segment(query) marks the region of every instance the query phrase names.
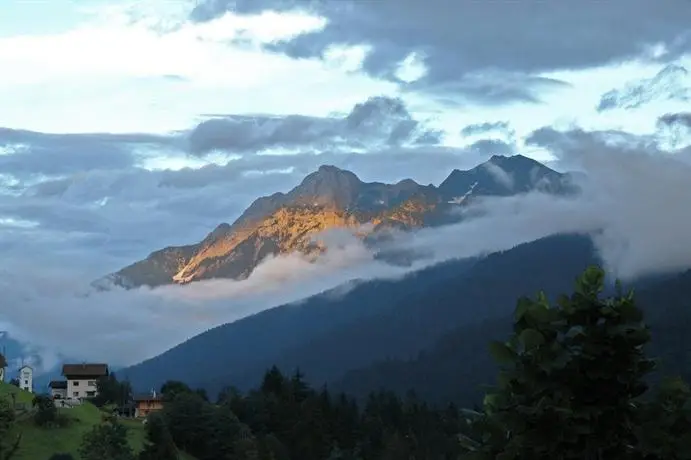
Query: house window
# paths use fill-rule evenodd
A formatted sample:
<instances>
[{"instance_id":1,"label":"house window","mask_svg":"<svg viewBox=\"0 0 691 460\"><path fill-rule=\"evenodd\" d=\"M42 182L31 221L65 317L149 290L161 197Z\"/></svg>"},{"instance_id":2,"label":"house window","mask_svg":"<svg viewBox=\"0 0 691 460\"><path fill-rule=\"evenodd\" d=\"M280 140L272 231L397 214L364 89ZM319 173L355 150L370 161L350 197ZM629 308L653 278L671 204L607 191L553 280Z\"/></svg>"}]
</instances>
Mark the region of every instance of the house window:
<instances>
[{"instance_id":1,"label":"house window","mask_svg":"<svg viewBox=\"0 0 691 460\"><path fill-rule=\"evenodd\" d=\"M28 380L24 380L24 385L28 385L29 381L28 383Z\"/></svg>"},{"instance_id":2,"label":"house window","mask_svg":"<svg viewBox=\"0 0 691 460\"><path fill-rule=\"evenodd\" d=\"M96 381L88 381L87 385L91 387L95 387L96 385Z\"/></svg>"},{"instance_id":3,"label":"house window","mask_svg":"<svg viewBox=\"0 0 691 460\"><path fill-rule=\"evenodd\" d=\"M93 397L95 396L95 392L93 391L87 391L86 393L87 397Z\"/></svg>"},{"instance_id":4,"label":"house window","mask_svg":"<svg viewBox=\"0 0 691 460\"><path fill-rule=\"evenodd\" d=\"M79 381L74 381L73 384L75 386L79 386L80 381L79 383Z\"/></svg>"},{"instance_id":5,"label":"house window","mask_svg":"<svg viewBox=\"0 0 691 460\"><path fill-rule=\"evenodd\" d=\"M73 392L73 397L79 397L79 393L80 392L77 391Z\"/></svg>"}]
</instances>

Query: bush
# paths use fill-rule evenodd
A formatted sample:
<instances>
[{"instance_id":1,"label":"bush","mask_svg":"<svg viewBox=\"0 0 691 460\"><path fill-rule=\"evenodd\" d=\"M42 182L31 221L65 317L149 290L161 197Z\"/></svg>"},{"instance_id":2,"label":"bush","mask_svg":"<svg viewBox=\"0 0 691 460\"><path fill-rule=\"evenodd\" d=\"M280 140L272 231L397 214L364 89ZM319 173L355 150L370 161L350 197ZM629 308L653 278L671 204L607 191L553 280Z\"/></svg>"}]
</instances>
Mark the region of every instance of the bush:
<instances>
[{"instance_id":1,"label":"bush","mask_svg":"<svg viewBox=\"0 0 691 460\"><path fill-rule=\"evenodd\" d=\"M35 423L39 426L45 427L55 425L58 418L58 411L52 398L46 395L38 395L34 397L32 404L37 410L34 416Z\"/></svg>"},{"instance_id":2,"label":"bush","mask_svg":"<svg viewBox=\"0 0 691 460\"><path fill-rule=\"evenodd\" d=\"M91 431L87 432L83 437L79 452L82 460L134 460L134 455L127 441L127 429L114 418L110 418L108 422L93 427Z\"/></svg>"}]
</instances>

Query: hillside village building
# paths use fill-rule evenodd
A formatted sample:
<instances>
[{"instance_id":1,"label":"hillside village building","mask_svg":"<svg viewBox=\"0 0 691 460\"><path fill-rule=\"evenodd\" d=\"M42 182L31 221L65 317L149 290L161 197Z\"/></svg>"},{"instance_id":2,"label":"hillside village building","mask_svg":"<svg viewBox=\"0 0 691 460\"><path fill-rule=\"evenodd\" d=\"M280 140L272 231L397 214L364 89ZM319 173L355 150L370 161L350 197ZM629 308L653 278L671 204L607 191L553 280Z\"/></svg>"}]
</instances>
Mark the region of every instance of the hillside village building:
<instances>
[{"instance_id":1,"label":"hillside village building","mask_svg":"<svg viewBox=\"0 0 691 460\"><path fill-rule=\"evenodd\" d=\"M97 380L102 377L109 376L109 369L107 364L90 364L84 363L82 364L67 364L63 365L62 375L66 378L66 395L67 399L81 399L93 398L98 394L97 387Z\"/></svg>"},{"instance_id":2,"label":"hillside village building","mask_svg":"<svg viewBox=\"0 0 691 460\"><path fill-rule=\"evenodd\" d=\"M19 383L19 388L23 390L28 392L33 393L33 368L27 365L23 365L19 370L19 377L18 375Z\"/></svg>"},{"instance_id":3,"label":"hillside village building","mask_svg":"<svg viewBox=\"0 0 691 460\"><path fill-rule=\"evenodd\" d=\"M150 394L142 395L138 395L134 397L135 405L136 403L135 412L135 417L147 417L150 413L159 411L163 409L163 398L154 391Z\"/></svg>"},{"instance_id":4,"label":"hillside village building","mask_svg":"<svg viewBox=\"0 0 691 460\"><path fill-rule=\"evenodd\" d=\"M5 380L5 370L7 366L7 362L5 356L2 354L0 354L0 382L4 382Z\"/></svg>"},{"instance_id":5,"label":"hillside village building","mask_svg":"<svg viewBox=\"0 0 691 460\"><path fill-rule=\"evenodd\" d=\"M61 381L50 381L49 386L52 399L67 399L67 381Z\"/></svg>"}]
</instances>

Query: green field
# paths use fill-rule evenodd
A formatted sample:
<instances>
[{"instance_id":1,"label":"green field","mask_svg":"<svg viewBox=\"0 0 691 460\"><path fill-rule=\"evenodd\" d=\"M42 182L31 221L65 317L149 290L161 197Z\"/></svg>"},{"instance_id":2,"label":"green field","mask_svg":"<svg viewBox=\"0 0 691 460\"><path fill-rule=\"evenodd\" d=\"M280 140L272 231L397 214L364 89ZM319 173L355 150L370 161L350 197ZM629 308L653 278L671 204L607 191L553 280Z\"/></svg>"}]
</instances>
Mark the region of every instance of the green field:
<instances>
[{"instance_id":1,"label":"green field","mask_svg":"<svg viewBox=\"0 0 691 460\"><path fill-rule=\"evenodd\" d=\"M35 425L31 416L20 411L17 415L18 419L17 430L23 434L18 453L12 458L18 460L48 460L54 453L71 453L75 459L79 458L78 451L83 435L95 425L101 422L102 412L96 407L89 403L85 403L80 406L69 409L59 409L60 413L70 418L71 422L67 428L41 428ZM122 423L127 426L130 444L136 453L143 447L145 436L145 427L140 420L123 420ZM12 398L10 394L14 393L16 402L25 404L30 407L33 399L33 395L8 384L0 383L0 397ZM181 459L192 460L190 456L182 455Z\"/></svg>"}]
</instances>

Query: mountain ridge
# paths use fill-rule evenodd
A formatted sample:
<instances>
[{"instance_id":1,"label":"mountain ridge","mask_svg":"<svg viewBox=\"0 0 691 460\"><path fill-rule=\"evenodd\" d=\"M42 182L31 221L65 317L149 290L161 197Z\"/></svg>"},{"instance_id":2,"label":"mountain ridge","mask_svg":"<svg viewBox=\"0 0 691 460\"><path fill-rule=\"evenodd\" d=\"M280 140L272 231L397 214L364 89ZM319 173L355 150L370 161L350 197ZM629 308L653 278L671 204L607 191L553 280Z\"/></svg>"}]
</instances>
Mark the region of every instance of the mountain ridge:
<instances>
[{"instance_id":1,"label":"mountain ridge","mask_svg":"<svg viewBox=\"0 0 691 460\"><path fill-rule=\"evenodd\" d=\"M368 238L388 229L409 230L449 223L460 219L449 212L453 207L464 206L473 198L479 196L507 196L537 190L553 194L569 193L567 174L557 172L536 161L521 155L508 156L496 155L481 164L464 172L455 168L439 186L420 184L411 179L404 179L392 184L377 182L364 182L353 172L330 165L322 165L290 190L258 198L231 224L221 223L200 242L188 245L167 247L153 252L147 257L95 282L100 288L112 284L127 288L187 283L212 278L244 279L248 276L265 257L298 251L308 258L314 258L328 249L318 236L321 232L335 228L348 229L370 244L376 244L376 238Z\"/></svg>"}]
</instances>

